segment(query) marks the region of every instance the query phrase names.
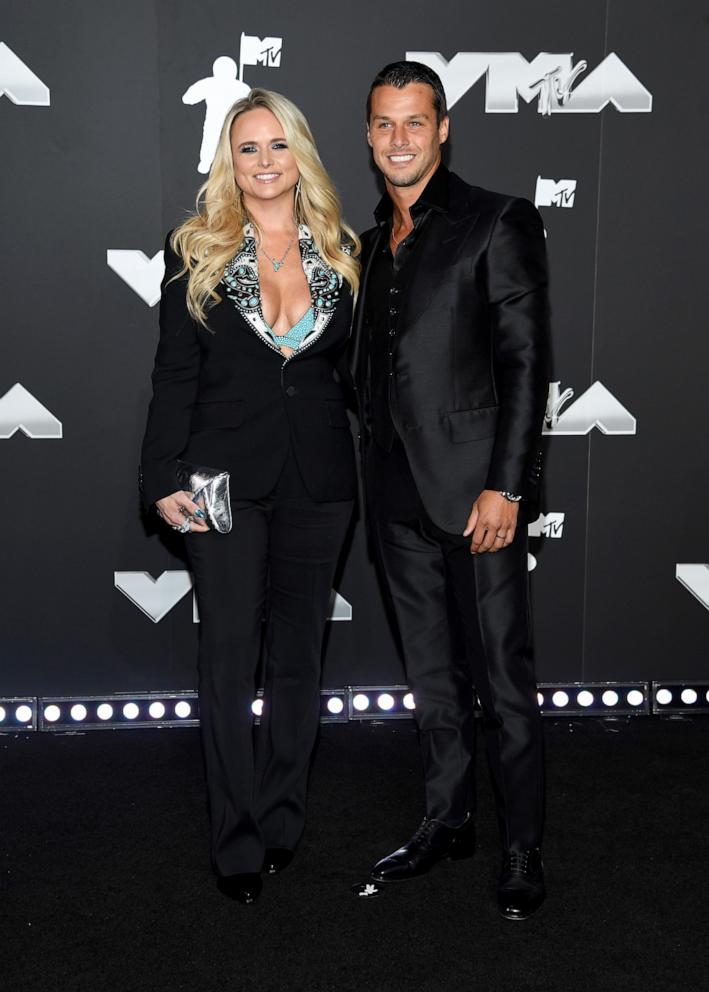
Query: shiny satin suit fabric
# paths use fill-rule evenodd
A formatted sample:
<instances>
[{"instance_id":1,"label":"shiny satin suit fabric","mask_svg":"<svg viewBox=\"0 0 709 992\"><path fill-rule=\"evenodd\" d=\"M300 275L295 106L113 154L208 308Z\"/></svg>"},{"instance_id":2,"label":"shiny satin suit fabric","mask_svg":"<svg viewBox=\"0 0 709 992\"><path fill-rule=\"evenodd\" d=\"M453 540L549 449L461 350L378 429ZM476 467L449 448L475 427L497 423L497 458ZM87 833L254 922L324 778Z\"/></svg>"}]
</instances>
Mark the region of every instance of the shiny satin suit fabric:
<instances>
[{"instance_id":1,"label":"shiny satin suit fabric","mask_svg":"<svg viewBox=\"0 0 709 992\"><path fill-rule=\"evenodd\" d=\"M370 328L366 319L368 273L390 230L385 222L363 235L363 274L350 359L360 407L367 518L376 554L391 597L402 641L408 682L414 694L425 774L427 815L455 827L473 807L473 687L480 699L503 848L526 850L541 844L544 798L541 720L536 700L528 585L526 519L535 509L541 477L540 441L549 375L549 316L545 241L542 221L532 203L473 187L445 171L445 195L431 206L418 239L393 342L389 389L389 411L399 439L388 454L373 441L368 394ZM473 556L463 532L474 501L485 488L524 496L515 541L502 551Z\"/></svg>"}]
</instances>

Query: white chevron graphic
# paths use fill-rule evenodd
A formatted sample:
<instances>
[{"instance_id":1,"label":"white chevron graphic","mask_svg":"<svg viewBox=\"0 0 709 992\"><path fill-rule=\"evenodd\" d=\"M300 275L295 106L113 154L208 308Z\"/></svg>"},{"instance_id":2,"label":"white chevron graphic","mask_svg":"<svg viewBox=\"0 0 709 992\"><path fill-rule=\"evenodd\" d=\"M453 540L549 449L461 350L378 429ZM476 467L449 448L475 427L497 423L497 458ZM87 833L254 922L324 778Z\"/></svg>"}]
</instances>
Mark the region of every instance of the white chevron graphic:
<instances>
[{"instance_id":1,"label":"white chevron graphic","mask_svg":"<svg viewBox=\"0 0 709 992\"><path fill-rule=\"evenodd\" d=\"M676 579L709 611L709 564L700 563L686 564L676 564Z\"/></svg>"},{"instance_id":2,"label":"white chevron graphic","mask_svg":"<svg viewBox=\"0 0 709 992\"><path fill-rule=\"evenodd\" d=\"M61 439L63 431L61 422L24 387L19 383L15 383L0 399L0 438L5 439L10 438L19 430L28 437L34 439Z\"/></svg>"},{"instance_id":3,"label":"white chevron graphic","mask_svg":"<svg viewBox=\"0 0 709 992\"><path fill-rule=\"evenodd\" d=\"M155 623L160 622L180 601L193 587L193 578L191 572L184 570L164 571L156 580L148 571L114 571L114 585L136 606ZM352 605L332 589L327 619L334 621L352 621ZM192 614L194 623L200 622L196 598L193 594Z\"/></svg>"},{"instance_id":4,"label":"white chevron graphic","mask_svg":"<svg viewBox=\"0 0 709 992\"><path fill-rule=\"evenodd\" d=\"M107 264L148 306L152 307L160 300L161 292L160 288L164 273L164 251L159 251L151 259L141 250L126 250L108 249L107 254Z\"/></svg>"},{"instance_id":5,"label":"white chevron graphic","mask_svg":"<svg viewBox=\"0 0 709 992\"><path fill-rule=\"evenodd\" d=\"M0 42L0 98L6 94L13 104L25 106L50 106L50 90L43 82L4 42Z\"/></svg>"},{"instance_id":6,"label":"white chevron graphic","mask_svg":"<svg viewBox=\"0 0 709 992\"><path fill-rule=\"evenodd\" d=\"M636 419L598 379L568 407L564 406L573 395L573 389L567 389L561 394L559 381L550 385L543 435L586 435L594 428L598 428L605 435L636 435Z\"/></svg>"},{"instance_id":7,"label":"white chevron graphic","mask_svg":"<svg viewBox=\"0 0 709 992\"><path fill-rule=\"evenodd\" d=\"M114 571L114 585L136 606L156 624L192 589L193 582L191 573L184 570L165 571L156 579L147 571Z\"/></svg>"}]
</instances>

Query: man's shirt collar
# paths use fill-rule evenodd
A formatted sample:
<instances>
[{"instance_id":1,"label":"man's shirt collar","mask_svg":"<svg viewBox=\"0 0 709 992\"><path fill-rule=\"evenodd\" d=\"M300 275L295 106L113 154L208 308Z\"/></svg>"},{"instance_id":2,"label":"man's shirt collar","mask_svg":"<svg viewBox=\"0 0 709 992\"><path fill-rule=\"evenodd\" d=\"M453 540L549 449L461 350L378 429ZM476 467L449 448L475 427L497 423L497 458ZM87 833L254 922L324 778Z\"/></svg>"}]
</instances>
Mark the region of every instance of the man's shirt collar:
<instances>
[{"instance_id":1,"label":"man's shirt collar","mask_svg":"<svg viewBox=\"0 0 709 992\"><path fill-rule=\"evenodd\" d=\"M409 210L413 220L430 208L439 212L447 212L449 205L449 171L441 162L436 170L429 180L421 194ZM375 221L380 225L390 220L393 210L393 206L389 194L385 192L374 211Z\"/></svg>"}]
</instances>

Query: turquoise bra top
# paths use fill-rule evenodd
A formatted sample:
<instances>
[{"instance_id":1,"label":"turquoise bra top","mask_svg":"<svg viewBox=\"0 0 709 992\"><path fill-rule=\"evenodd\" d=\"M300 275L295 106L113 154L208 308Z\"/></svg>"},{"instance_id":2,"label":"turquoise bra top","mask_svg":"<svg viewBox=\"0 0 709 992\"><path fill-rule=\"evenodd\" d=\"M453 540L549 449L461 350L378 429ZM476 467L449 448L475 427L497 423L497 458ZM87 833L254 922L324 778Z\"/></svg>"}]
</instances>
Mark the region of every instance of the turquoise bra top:
<instances>
[{"instance_id":1,"label":"turquoise bra top","mask_svg":"<svg viewBox=\"0 0 709 992\"><path fill-rule=\"evenodd\" d=\"M281 335L276 333L267 325L268 332L276 345L280 348L284 345L296 350L300 347L305 337L313 330L315 323L315 313L312 306L305 313L289 330L286 334Z\"/></svg>"}]
</instances>

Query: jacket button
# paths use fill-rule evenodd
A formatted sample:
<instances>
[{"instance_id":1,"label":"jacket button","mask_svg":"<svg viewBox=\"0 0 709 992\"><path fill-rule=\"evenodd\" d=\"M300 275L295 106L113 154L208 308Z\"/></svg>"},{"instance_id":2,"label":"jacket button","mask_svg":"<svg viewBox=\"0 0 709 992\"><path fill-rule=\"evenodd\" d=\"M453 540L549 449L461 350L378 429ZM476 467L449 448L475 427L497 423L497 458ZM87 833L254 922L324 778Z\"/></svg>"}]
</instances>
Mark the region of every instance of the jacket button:
<instances>
[{"instance_id":1,"label":"jacket button","mask_svg":"<svg viewBox=\"0 0 709 992\"><path fill-rule=\"evenodd\" d=\"M286 396L291 397L295 396L297 391L295 386L291 385L286 388Z\"/></svg>"}]
</instances>

